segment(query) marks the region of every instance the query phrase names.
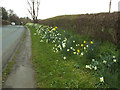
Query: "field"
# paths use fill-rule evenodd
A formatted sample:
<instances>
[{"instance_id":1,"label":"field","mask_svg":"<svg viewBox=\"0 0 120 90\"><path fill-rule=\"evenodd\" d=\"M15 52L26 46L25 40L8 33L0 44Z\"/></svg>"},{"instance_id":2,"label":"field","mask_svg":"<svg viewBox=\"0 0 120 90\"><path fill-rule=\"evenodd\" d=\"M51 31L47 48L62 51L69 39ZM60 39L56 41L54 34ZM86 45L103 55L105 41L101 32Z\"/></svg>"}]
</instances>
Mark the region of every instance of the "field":
<instances>
[{"instance_id":1,"label":"field","mask_svg":"<svg viewBox=\"0 0 120 90\"><path fill-rule=\"evenodd\" d=\"M99 88L103 87L104 88L119 88L118 80L118 68L119 60L118 62L119 56L119 50L116 50L117 46L108 41L103 42L100 40L95 39L92 37L84 35L80 35L75 32L76 31L70 30L64 30L58 27L54 26L55 27L36 24L29 23L25 25L28 26L31 31L32 45L32 62L33 62L36 73L36 77L37 87L40 88Z\"/></svg>"}]
</instances>

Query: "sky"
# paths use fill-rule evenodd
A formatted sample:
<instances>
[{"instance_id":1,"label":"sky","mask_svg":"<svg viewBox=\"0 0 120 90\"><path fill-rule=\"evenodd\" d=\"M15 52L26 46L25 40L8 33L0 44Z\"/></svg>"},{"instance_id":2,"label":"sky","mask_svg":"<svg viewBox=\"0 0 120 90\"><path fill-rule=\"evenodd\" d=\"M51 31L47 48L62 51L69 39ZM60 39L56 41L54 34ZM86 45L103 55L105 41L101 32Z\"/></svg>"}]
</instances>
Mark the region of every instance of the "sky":
<instances>
[{"instance_id":1,"label":"sky","mask_svg":"<svg viewBox=\"0 0 120 90\"><path fill-rule=\"evenodd\" d=\"M108 12L109 10L109 4L110 0L40 0L39 14L38 19L45 19L61 15L65 15L80 14L93 13ZM27 3L27 0L0 0L0 6L2 6L6 8L8 10L10 9L14 10L14 14L15 13L20 17L28 17L26 16L30 17L30 16L27 10L29 7ZM120 0L112 0L111 12L118 11L118 3Z\"/></svg>"}]
</instances>

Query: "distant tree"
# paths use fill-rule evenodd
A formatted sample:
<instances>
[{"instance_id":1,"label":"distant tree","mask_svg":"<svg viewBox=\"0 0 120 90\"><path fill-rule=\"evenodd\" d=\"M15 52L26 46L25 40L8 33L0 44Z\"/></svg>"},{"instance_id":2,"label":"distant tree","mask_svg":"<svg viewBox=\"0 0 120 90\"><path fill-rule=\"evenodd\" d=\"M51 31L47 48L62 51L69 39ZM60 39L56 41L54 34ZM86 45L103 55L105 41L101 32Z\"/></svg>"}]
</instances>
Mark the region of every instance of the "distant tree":
<instances>
[{"instance_id":1,"label":"distant tree","mask_svg":"<svg viewBox=\"0 0 120 90\"><path fill-rule=\"evenodd\" d=\"M37 22L38 13L39 13L40 0L27 0L27 2L29 6L28 12L29 12L35 24L36 21Z\"/></svg>"},{"instance_id":2,"label":"distant tree","mask_svg":"<svg viewBox=\"0 0 120 90\"><path fill-rule=\"evenodd\" d=\"M0 8L2 9L2 18L3 20L7 20L8 18L8 13L4 7Z\"/></svg>"},{"instance_id":3,"label":"distant tree","mask_svg":"<svg viewBox=\"0 0 120 90\"><path fill-rule=\"evenodd\" d=\"M27 23L32 22L32 20L30 18L26 17L22 18L20 18L21 24L21 25L25 25Z\"/></svg>"}]
</instances>

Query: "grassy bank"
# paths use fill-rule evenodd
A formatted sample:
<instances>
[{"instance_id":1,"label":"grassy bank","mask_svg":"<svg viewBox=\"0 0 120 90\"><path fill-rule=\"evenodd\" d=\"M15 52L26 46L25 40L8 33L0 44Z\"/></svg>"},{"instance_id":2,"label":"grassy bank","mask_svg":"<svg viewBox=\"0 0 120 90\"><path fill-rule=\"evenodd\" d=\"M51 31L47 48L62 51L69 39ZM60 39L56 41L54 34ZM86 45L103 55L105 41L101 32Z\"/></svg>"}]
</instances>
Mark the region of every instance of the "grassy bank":
<instances>
[{"instance_id":1,"label":"grassy bank","mask_svg":"<svg viewBox=\"0 0 120 90\"><path fill-rule=\"evenodd\" d=\"M116 79L117 73L111 77L109 77L107 79L106 75L108 76L110 76L113 74L110 72L115 70L118 62L117 58L118 56L118 51L115 51L116 46L107 41L107 42L102 43L100 40L96 40L91 37L83 35L80 35L75 32L71 31L72 32L65 31L61 29L60 28L58 32L61 34L61 38L63 37L67 37L68 41L75 41L76 43L80 43L80 52L82 52L82 53L77 55L76 54L78 51L71 53L72 52L68 53L67 52L66 50L65 52L63 47L63 51L59 51L55 53L55 52L53 49L53 48L55 44L50 42L45 41L41 41L42 36L46 35L40 32L46 30L46 32L49 32L48 26L43 26L43 28L42 28L38 25L32 25L28 25L28 26L31 31L32 45L32 60L35 68L36 74L37 87L40 88L86 88L106 87L110 87L114 88L118 86L115 82L117 81ZM84 50L83 51L83 46L87 41L87 43L92 42L89 45L90 48L88 48L86 53L83 52L86 51L86 49ZM113 70L111 70L111 67L108 68L110 69L109 70L104 66L109 64L107 63L106 65L103 61L105 60L106 62L113 63L109 65L111 65ZM106 70L108 71L107 74L105 75ZM114 61L111 60L113 59L112 57L114 56ZM69 43L68 45L74 45L70 43ZM101 79L103 76L105 80ZM109 81L109 79L112 79L112 81ZM40 33L37 33L37 29L38 31ZM101 72L99 75L98 72ZM55 34L57 32L56 30ZM81 43L85 42L84 43L84 44ZM109 59L107 58L108 56L109 58ZM104 72L101 71L104 70ZM72 46L75 47L77 46ZM96 66L97 68L94 67ZM111 52L112 50L112 54ZM83 54L84 53L84 55L81 54ZM116 56L116 60L115 58ZM105 85L104 83L105 81Z\"/></svg>"}]
</instances>

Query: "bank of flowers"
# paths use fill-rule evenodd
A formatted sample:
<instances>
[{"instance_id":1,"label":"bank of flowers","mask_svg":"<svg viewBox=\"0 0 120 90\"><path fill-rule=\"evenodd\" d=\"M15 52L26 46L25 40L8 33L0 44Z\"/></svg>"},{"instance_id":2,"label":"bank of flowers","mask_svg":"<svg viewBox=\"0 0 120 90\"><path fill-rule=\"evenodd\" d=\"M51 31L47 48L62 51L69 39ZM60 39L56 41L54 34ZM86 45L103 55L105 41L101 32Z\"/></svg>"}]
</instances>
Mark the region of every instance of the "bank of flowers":
<instances>
[{"instance_id":1,"label":"bank of flowers","mask_svg":"<svg viewBox=\"0 0 120 90\"><path fill-rule=\"evenodd\" d=\"M113 83L117 83L117 79L115 78L118 74L118 70L117 68L118 62L118 58L114 52L112 54L112 51L108 52L102 52L97 54L95 51L95 47L96 49L97 47L94 40L86 41L87 40L81 41L77 41L74 37L69 35L69 34L65 32L67 31L63 31L63 33L61 33L59 28L56 25L55 27L49 26L35 24L30 23L26 24L35 28L35 31L34 35L40 37L40 43L44 43L42 42L49 43L53 43L54 45L52 49L54 53L62 52L61 53L61 57L62 55L63 60L68 60L69 55L76 55L76 57L81 57L85 56L89 58L91 62L91 63L85 66L86 69L93 70L97 73L99 77L99 81L96 85L98 86L96 87L110 87L107 85L110 85L113 81ZM117 84L116 84L112 86L115 87L117 87ZM113 74L116 76L111 76ZM96 53L97 55L97 56L95 55Z\"/></svg>"}]
</instances>

